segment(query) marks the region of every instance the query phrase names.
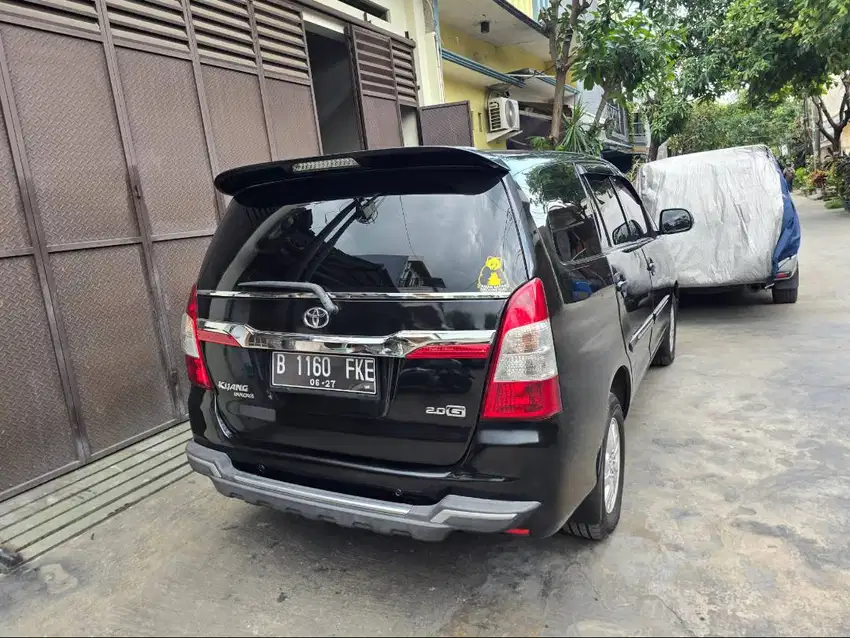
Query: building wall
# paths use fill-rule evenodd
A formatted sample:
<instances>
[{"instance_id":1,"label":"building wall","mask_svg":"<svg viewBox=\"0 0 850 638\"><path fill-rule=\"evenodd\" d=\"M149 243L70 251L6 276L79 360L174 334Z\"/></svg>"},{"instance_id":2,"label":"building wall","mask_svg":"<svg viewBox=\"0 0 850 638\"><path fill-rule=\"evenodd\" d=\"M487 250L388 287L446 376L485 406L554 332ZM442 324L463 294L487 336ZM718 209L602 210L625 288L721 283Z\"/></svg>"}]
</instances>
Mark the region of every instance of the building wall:
<instances>
[{"instance_id":1,"label":"building wall","mask_svg":"<svg viewBox=\"0 0 850 638\"><path fill-rule=\"evenodd\" d=\"M528 68L545 71L548 65L545 61L515 46L496 47L486 42L475 39L452 27L441 23L440 30L442 47L448 50L473 60L483 65L504 73L524 68ZM506 149L506 140L502 139L494 142L487 142L487 89L463 82L451 77L443 77L443 83L445 102L470 101L470 106L474 141L476 148L489 149ZM514 4L529 4L519 0L515 0Z\"/></svg>"},{"instance_id":2,"label":"building wall","mask_svg":"<svg viewBox=\"0 0 850 638\"><path fill-rule=\"evenodd\" d=\"M425 105L435 104L443 102L442 85L442 78L434 31L433 21L424 5L430 0L372 0L388 10L388 20L382 20L370 15L366 17L367 21L375 26L399 35L408 37L416 42L415 55L417 76L420 87L420 104ZM314 0L318 3L347 14L359 20L363 20L363 12L337 0Z\"/></svg>"}]
</instances>

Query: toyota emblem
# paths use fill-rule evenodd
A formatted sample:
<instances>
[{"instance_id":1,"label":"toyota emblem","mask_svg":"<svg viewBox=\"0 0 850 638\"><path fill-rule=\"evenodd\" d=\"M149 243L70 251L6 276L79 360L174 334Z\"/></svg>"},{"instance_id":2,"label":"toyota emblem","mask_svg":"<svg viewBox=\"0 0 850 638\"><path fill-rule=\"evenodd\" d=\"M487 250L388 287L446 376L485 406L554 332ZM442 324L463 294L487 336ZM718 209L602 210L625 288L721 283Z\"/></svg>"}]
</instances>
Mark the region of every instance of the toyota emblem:
<instances>
[{"instance_id":1,"label":"toyota emblem","mask_svg":"<svg viewBox=\"0 0 850 638\"><path fill-rule=\"evenodd\" d=\"M314 329L321 329L328 325L330 317L328 312L322 307L317 306L309 309L304 313L303 318L304 324L308 327Z\"/></svg>"}]
</instances>

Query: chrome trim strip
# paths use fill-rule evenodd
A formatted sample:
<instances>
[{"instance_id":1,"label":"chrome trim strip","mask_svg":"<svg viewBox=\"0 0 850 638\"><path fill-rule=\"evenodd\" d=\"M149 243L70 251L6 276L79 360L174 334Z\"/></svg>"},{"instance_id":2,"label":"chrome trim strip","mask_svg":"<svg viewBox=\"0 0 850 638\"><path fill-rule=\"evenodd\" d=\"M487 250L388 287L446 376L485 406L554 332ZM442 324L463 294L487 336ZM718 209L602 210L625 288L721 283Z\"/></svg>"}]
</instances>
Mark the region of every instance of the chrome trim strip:
<instances>
[{"instance_id":1,"label":"chrome trim strip","mask_svg":"<svg viewBox=\"0 0 850 638\"><path fill-rule=\"evenodd\" d=\"M387 336L351 336L260 331L246 325L205 319L198 319L198 329L230 336L242 347L255 349L280 350L330 354L360 354L389 357L404 358L412 351L423 346L435 344L446 345L491 344L496 330L401 331Z\"/></svg>"},{"instance_id":2,"label":"chrome trim strip","mask_svg":"<svg viewBox=\"0 0 850 638\"><path fill-rule=\"evenodd\" d=\"M446 301L477 300L497 300L506 299L511 296L512 292L407 292L391 293L369 292L337 292L328 293L331 299L355 301L401 300ZM289 292L263 292L229 291L204 289L196 291L198 295L203 296L220 298L275 299L317 299L312 293Z\"/></svg>"},{"instance_id":3,"label":"chrome trim strip","mask_svg":"<svg viewBox=\"0 0 850 638\"><path fill-rule=\"evenodd\" d=\"M630 339L628 344L629 348L633 350L636 343L642 338L657 319L657 318L666 307L670 301L670 295L668 294L659 302L652 312Z\"/></svg>"},{"instance_id":4,"label":"chrome trim strip","mask_svg":"<svg viewBox=\"0 0 850 638\"><path fill-rule=\"evenodd\" d=\"M663 298L655 308L652 313L654 318L657 318L666 307L670 301L671 295L668 294Z\"/></svg>"}]
</instances>

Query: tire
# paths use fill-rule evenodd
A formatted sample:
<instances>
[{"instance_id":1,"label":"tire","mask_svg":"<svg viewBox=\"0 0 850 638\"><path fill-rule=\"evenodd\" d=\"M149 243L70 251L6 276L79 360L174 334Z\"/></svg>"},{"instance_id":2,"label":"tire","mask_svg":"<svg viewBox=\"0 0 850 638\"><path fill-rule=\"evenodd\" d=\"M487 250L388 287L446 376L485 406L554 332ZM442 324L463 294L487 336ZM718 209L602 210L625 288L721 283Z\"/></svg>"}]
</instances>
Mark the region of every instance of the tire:
<instances>
[{"instance_id":1,"label":"tire","mask_svg":"<svg viewBox=\"0 0 850 638\"><path fill-rule=\"evenodd\" d=\"M675 359L676 349L676 343L678 331L678 297L674 294L670 306L670 323L662 341L651 364L655 366L665 367L671 365Z\"/></svg>"},{"instance_id":2,"label":"tire","mask_svg":"<svg viewBox=\"0 0 850 638\"><path fill-rule=\"evenodd\" d=\"M787 282L790 286L777 287L776 284L772 289L773 304L792 304L797 302L799 286L799 268Z\"/></svg>"},{"instance_id":3,"label":"tire","mask_svg":"<svg viewBox=\"0 0 850 638\"><path fill-rule=\"evenodd\" d=\"M625 455L624 436L624 419L622 410L618 400L614 394L609 394L609 400L607 424L601 448L597 458L597 484L560 531L567 534L597 541L603 540L613 532L620 519L624 478L623 472ZM606 502L606 483L615 489ZM616 459L616 476L614 476L614 467L612 462L605 461Z\"/></svg>"},{"instance_id":4,"label":"tire","mask_svg":"<svg viewBox=\"0 0 850 638\"><path fill-rule=\"evenodd\" d=\"M792 304L797 302L798 296L798 287L794 288L780 289L775 288L772 290L773 304Z\"/></svg>"}]
</instances>

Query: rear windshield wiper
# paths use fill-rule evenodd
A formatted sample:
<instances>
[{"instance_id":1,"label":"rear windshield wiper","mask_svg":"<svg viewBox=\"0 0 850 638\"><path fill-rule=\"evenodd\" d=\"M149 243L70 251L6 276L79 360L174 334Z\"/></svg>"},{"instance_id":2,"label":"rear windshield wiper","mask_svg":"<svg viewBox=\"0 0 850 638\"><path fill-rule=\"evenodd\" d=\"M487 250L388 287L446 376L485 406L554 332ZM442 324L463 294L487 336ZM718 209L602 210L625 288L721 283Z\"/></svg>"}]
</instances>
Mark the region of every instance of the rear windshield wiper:
<instances>
[{"instance_id":1,"label":"rear windshield wiper","mask_svg":"<svg viewBox=\"0 0 850 638\"><path fill-rule=\"evenodd\" d=\"M239 283L238 286L245 288L270 288L288 290L298 290L310 292L316 295L324 309L331 314L336 314L340 308L333 302L326 290L319 285L314 283L290 281L259 280L257 281L248 281Z\"/></svg>"}]
</instances>

